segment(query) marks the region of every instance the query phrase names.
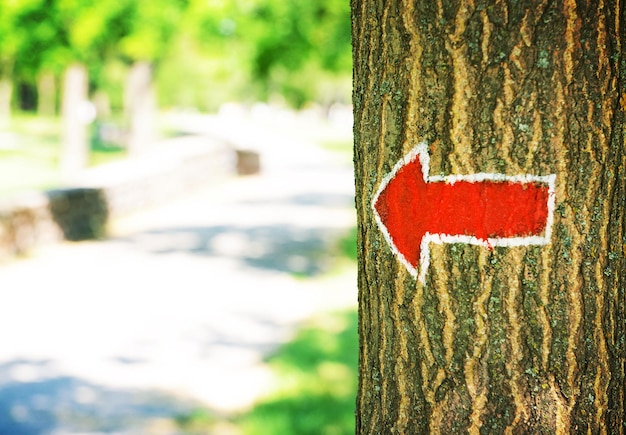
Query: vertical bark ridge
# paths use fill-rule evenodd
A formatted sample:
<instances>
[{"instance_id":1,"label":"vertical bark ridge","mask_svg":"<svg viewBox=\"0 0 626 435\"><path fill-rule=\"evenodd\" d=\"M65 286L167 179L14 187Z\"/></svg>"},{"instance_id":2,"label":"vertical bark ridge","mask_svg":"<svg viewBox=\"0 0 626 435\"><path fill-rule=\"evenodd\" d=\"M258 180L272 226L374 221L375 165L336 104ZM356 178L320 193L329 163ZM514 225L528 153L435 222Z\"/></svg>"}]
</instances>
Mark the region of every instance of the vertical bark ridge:
<instances>
[{"instance_id":1,"label":"vertical bark ridge","mask_svg":"<svg viewBox=\"0 0 626 435\"><path fill-rule=\"evenodd\" d=\"M484 71L487 67L490 59L490 41L493 25L490 21L486 10L484 9L480 11L480 14L483 32L481 43L482 59L481 57L482 62L481 66Z\"/></svg>"},{"instance_id":2,"label":"vertical bark ridge","mask_svg":"<svg viewBox=\"0 0 626 435\"><path fill-rule=\"evenodd\" d=\"M396 376L397 360L388 357L390 351L397 355L392 349L396 348L395 340L397 336L398 320L397 310L398 306L396 302L399 293L403 290L403 286L391 285L393 281L389 283L389 293L387 298L384 302L386 308L380 311L381 317L379 321L382 326L382 348L378 356L378 363L381 375L381 396L383 403L393 403L394 406L382 406L385 426L392 430L400 424L406 423L406 419L401 423L399 419L399 402L403 401ZM385 150L391 131L394 127L394 114L391 105L391 88L388 83L387 72L390 68L384 68L380 77L380 87L378 91L381 99L381 123L378 150ZM381 18L382 30L382 35L393 33L389 26L388 15L392 2L386 2L383 7ZM378 173L383 174L390 170L389 166L382 166L390 159L383 154L378 156L380 163ZM381 59L388 59L391 45L382 42Z\"/></svg>"},{"instance_id":3,"label":"vertical bark ridge","mask_svg":"<svg viewBox=\"0 0 626 435\"><path fill-rule=\"evenodd\" d=\"M540 253L540 261L536 263L542 266L538 272L533 271L528 278L528 282L532 284L533 276L538 273L537 286L539 294L538 320L540 325L539 327L542 333L542 339L540 348L541 370L545 373L550 373L549 360L550 352L553 342L553 330L551 324L551 320L548 309L551 299L551 273L553 261L550 250L545 249ZM550 382L555 381L551 377Z\"/></svg>"},{"instance_id":4,"label":"vertical bark ridge","mask_svg":"<svg viewBox=\"0 0 626 435\"><path fill-rule=\"evenodd\" d=\"M476 341L470 355L465 358L464 370L468 391L472 401L472 410L470 416L470 423L469 432L473 434L479 432L481 425L482 418L487 402L487 391L488 385L484 362L485 350L488 339L489 333L488 312L487 314L486 304L491 295L492 283L491 277L487 277L481 284L479 292L473 304ZM487 253L481 252L479 257L480 259L479 263L480 267L485 267L487 263Z\"/></svg>"},{"instance_id":5,"label":"vertical bark ridge","mask_svg":"<svg viewBox=\"0 0 626 435\"><path fill-rule=\"evenodd\" d=\"M473 68L468 59L467 52L467 45L464 39L467 24L474 11L475 6L472 0L461 0L457 10L454 25L454 31L444 43L450 57L453 71L453 96L451 102L451 128L449 136L455 151L450 157L452 172L462 174L470 172L472 143L474 138L472 125L468 111L471 106L471 101L475 84L472 79L473 75L471 72Z\"/></svg>"},{"instance_id":6,"label":"vertical bark ridge","mask_svg":"<svg viewBox=\"0 0 626 435\"><path fill-rule=\"evenodd\" d=\"M393 315L394 319L394 323L399 330L398 336L397 351L395 352L396 358L394 358L394 372L397 383L397 392L399 397L398 410L398 416L392 431L397 433L401 433L403 429L409 426L409 417L412 413L410 408L412 401L411 399L412 393L410 386L411 380L411 374L407 367L410 363L409 352L409 338L408 329L403 322L405 317L401 310L404 305L404 292L398 291L395 296L393 303L394 309ZM403 288L403 274L399 273L396 277L395 288L399 289Z\"/></svg>"},{"instance_id":7,"label":"vertical bark ridge","mask_svg":"<svg viewBox=\"0 0 626 435\"><path fill-rule=\"evenodd\" d=\"M432 387L433 381L429 376L435 369L437 372L437 378L441 377L440 381L435 380L436 385L439 385L445 376L445 372L442 369L436 370L436 363L430 343L429 337L427 332L427 328L421 308L424 302L423 286L417 286L417 288L412 311L415 317L415 323L417 330L417 334L418 338L417 347L418 354L421 356L419 365L422 373L422 391L428 403L435 403L435 388Z\"/></svg>"},{"instance_id":8,"label":"vertical bark ridge","mask_svg":"<svg viewBox=\"0 0 626 435\"><path fill-rule=\"evenodd\" d=\"M534 108L532 113L532 117L533 121L532 128L533 134L525 157L525 161L527 165L535 160L535 158L543 142L543 138L545 134L542 124L542 118L539 111L536 107L537 103L537 93L532 91L531 98L531 104Z\"/></svg>"},{"instance_id":9,"label":"vertical bark ridge","mask_svg":"<svg viewBox=\"0 0 626 435\"><path fill-rule=\"evenodd\" d=\"M367 127L372 119L379 119L370 102L376 80L373 58L376 47L372 45L375 35L368 22L369 10L372 6L365 2L352 1L352 28L360 30L353 39L353 60L355 71L362 71L362 80L355 80L353 98L355 110L354 123L355 144L354 153L355 162L364 162L364 166L355 165L355 178L368 180L367 185L355 184L357 213L362 216L369 214L368 205L368 198L371 194L375 181L366 168L370 164L372 157L371 150L375 149ZM375 238L375 229L361 221L357 233L357 242L361 248L359 252L360 262L358 278L360 288L368 290L359 294L359 333L360 337L379 335L380 332L376 321L378 317L377 307L382 301L378 292L377 275L367 273L368 268L377 266L371 250L367 249L367 244ZM363 433L374 433L379 424L380 409L381 404L375 389L379 376L376 368L372 366L378 342L361 342L359 356L359 367L371 367L368 371L368 375L359 379L359 392L357 402L362 404L367 402L368 406L357 406L357 429ZM367 323L363 319L370 319Z\"/></svg>"},{"instance_id":10,"label":"vertical bark ridge","mask_svg":"<svg viewBox=\"0 0 626 435\"><path fill-rule=\"evenodd\" d=\"M620 98L614 105L613 117L608 126L610 133L609 161L614 162L612 167L606 173L612 193L607 199L607 203L623 205L613 208L608 213L608 226L614 231L608 235L608 254L606 260L607 294L604 312L605 318L605 329L607 350L612 359L610 366L611 376L607 390L609 400L607 406L607 426L617 433L620 427L623 433L626 420L625 398L626 392L626 321L626 273L620 273L626 266L626 190L626 155L622 130L617 126L623 126L626 121L625 117L626 105L621 103L626 93L626 63L623 58L622 41L626 33L623 22L626 4L620 0L611 13L614 25L606 26L613 31L606 41L614 45L620 56L611 58L610 68L617 76L613 84Z\"/></svg>"},{"instance_id":11,"label":"vertical bark ridge","mask_svg":"<svg viewBox=\"0 0 626 435\"><path fill-rule=\"evenodd\" d=\"M422 59L423 48L422 48L423 42L419 34L416 30L418 26L415 20L416 13L413 0L401 0L402 10L401 15L404 30L410 37L409 43L410 51L409 55L406 61L406 67L408 74L409 85L408 94L409 101L419 101L422 90L422 85L419 79L420 66ZM418 135L416 129L418 123L420 111L423 111L419 104L415 104L409 106L404 128L406 133L406 139L402 149L409 150L415 146Z\"/></svg>"},{"instance_id":12,"label":"vertical bark ridge","mask_svg":"<svg viewBox=\"0 0 626 435\"><path fill-rule=\"evenodd\" d=\"M564 0L563 5L563 15L566 22L565 35L564 33L565 49L563 53L563 63L565 78L565 83L569 85L573 82L574 76L574 54L577 47L575 47L581 43L575 38L580 35L580 21L577 12L576 0Z\"/></svg>"},{"instance_id":13,"label":"vertical bark ridge","mask_svg":"<svg viewBox=\"0 0 626 435\"><path fill-rule=\"evenodd\" d=\"M552 279L553 287L551 308L551 317L557 329L554 333L553 347L551 349L551 369L556 371L557 385L567 401L559 407L564 413L557 429L571 431L571 412L579 396L578 377L578 365L577 338L583 321L582 281L577 272L570 277L569 270L578 271L582 262L581 252L581 238L575 224L570 220L557 220L561 231L557 233L557 237L563 238L565 242L560 256L555 263L553 270L558 271L565 259L565 274L553 274ZM561 62L561 72L555 72L554 81L558 83L556 91L555 124L560 143L556 144L559 153L556 157L558 174L562 174L558 182L557 195L563 205L567 207L567 214L575 214L576 207L571 205L567 200L569 196L567 188L572 182L569 178L567 163L570 158L564 142L572 126L571 115L566 112L567 103L572 97L570 91L574 77L573 59L576 53L579 27L575 1L565 0L563 14L565 23L564 36L564 49L560 59L555 59L555 67ZM571 279L569 290L566 290L564 284L553 284L566 282ZM564 358L559 357L564 347L565 353ZM559 297L566 291L567 298Z\"/></svg>"},{"instance_id":14,"label":"vertical bark ridge","mask_svg":"<svg viewBox=\"0 0 626 435\"><path fill-rule=\"evenodd\" d=\"M526 353L522 342L521 331L522 327L521 323L524 315L520 301L521 300L520 287L520 279L514 271L510 271L507 282L508 286L508 293L505 300L508 326L508 338L510 349L510 354L506 362L507 372L511 373L509 382L514 406L512 411L514 416L511 425L507 428L510 432L513 427L517 427L521 421L526 422L529 418L526 401L524 396L525 390L522 379L524 371L524 367L521 363ZM511 249L507 255L510 259L506 263L521 264L521 249Z\"/></svg>"},{"instance_id":15,"label":"vertical bark ridge","mask_svg":"<svg viewBox=\"0 0 626 435\"><path fill-rule=\"evenodd\" d=\"M433 404L430 420L433 422L432 427L441 427L444 420L447 416L445 405L440 396L446 387L448 378L447 370L451 363L454 352L453 342L454 338L454 331L456 327L456 319L453 310L451 296L446 289L437 295L437 303L438 313L441 318L440 345L443 350L443 357L437 366L433 366L434 371L428 375L434 377L431 388L433 400ZM439 257L432 265L433 271L433 282L438 288L447 289L449 285L448 278L443 260L443 257Z\"/></svg>"},{"instance_id":16,"label":"vertical bark ridge","mask_svg":"<svg viewBox=\"0 0 626 435\"><path fill-rule=\"evenodd\" d=\"M439 287L443 290L438 293L438 303L441 316L442 316L443 326L441 333L442 339L442 344L444 352L444 358L447 366L451 365L455 350L454 346L455 332L457 332L456 318L453 305L452 296L447 290L449 288L445 274L439 274Z\"/></svg>"},{"instance_id":17,"label":"vertical bark ridge","mask_svg":"<svg viewBox=\"0 0 626 435\"><path fill-rule=\"evenodd\" d=\"M598 367L595 379L593 383L593 392L596 411L594 417L594 427L603 428L603 419L608 407L608 398L607 393L611 376L605 336L605 324L604 317L605 295L609 290L605 285L604 275L606 264L597 261L595 269L596 282L598 286L596 300L597 312L596 310L594 335L597 345ZM598 69L596 75L599 82L599 93L601 97L608 97L615 92L614 83L611 83L610 65L607 50L606 18L605 2L600 0L597 9L599 17L598 21L596 46L597 46ZM607 152L610 148L609 140L611 121L614 115L611 105L605 107L592 119L599 118L600 123L595 123L590 121L590 125L596 125L594 132L598 142L597 149L604 154L599 160L605 162L607 158ZM604 252L608 252L608 226L603 224L599 229L599 248ZM605 176L602 172L599 178L600 189L607 192L607 196L612 196L612 186L605 183ZM602 214L608 224L608 217L610 213L610 201L605 201L599 205L603 208ZM594 115L597 110L597 105L603 102L595 102L592 109Z\"/></svg>"},{"instance_id":18,"label":"vertical bark ridge","mask_svg":"<svg viewBox=\"0 0 626 435\"><path fill-rule=\"evenodd\" d=\"M505 62L502 66L503 81L502 82L501 98L498 98L493 120L495 130L500 132L500 141L498 141L498 153L504 161L503 164L514 165L511 156L511 151L514 146L515 140L515 135L510 116L508 112L514 101L515 90L514 89L515 84L511 76L511 70ZM498 168L493 168L493 172L498 172Z\"/></svg>"}]
</instances>

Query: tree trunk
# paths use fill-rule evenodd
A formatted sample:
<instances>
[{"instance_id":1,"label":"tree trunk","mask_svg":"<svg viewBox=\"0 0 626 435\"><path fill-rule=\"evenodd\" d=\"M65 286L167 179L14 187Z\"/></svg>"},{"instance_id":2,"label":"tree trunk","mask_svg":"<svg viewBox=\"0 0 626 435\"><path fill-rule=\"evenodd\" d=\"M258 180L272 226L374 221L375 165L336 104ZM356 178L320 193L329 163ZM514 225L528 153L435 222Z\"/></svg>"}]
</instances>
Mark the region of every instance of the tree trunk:
<instances>
[{"instance_id":1,"label":"tree trunk","mask_svg":"<svg viewBox=\"0 0 626 435\"><path fill-rule=\"evenodd\" d=\"M37 89L38 93L37 97L37 112L39 116L52 117L56 115L56 100L57 96L56 81L54 73L48 71L40 74L37 81Z\"/></svg>"},{"instance_id":2,"label":"tree trunk","mask_svg":"<svg viewBox=\"0 0 626 435\"><path fill-rule=\"evenodd\" d=\"M11 117L12 86L12 63L7 61L0 60L0 128L2 128L9 125Z\"/></svg>"},{"instance_id":3,"label":"tree trunk","mask_svg":"<svg viewBox=\"0 0 626 435\"><path fill-rule=\"evenodd\" d=\"M89 147L88 140L88 134L86 126L93 116L90 112L94 108L87 102L88 86L87 73L83 65L75 64L67 68L64 77L62 103L62 149L60 159L60 165L63 176L66 180L72 179L78 172L86 167L88 160Z\"/></svg>"},{"instance_id":4,"label":"tree trunk","mask_svg":"<svg viewBox=\"0 0 626 435\"><path fill-rule=\"evenodd\" d=\"M152 74L152 66L147 62L135 62L131 68L126 85L124 102L126 114L130 126L128 149L131 154L141 154L155 139L155 133L156 99L153 85Z\"/></svg>"},{"instance_id":5,"label":"tree trunk","mask_svg":"<svg viewBox=\"0 0 626 435\"><path fill-rule=\"evenodd\" d=\"M577 2L573 0L480 1L352 0L355 136L355 170L359 236L360 383L357 407L357 434L558 433L625 434L626 306L626 149L624 140L626 72L626 5L621 2ZM551 232L544 228L545 243L504 246L464 242L445 233L429 245L430 261L422 283L388 242L399 242L382 231L372 204L402 158L421 142L430 156L430 175L444 184L453 175L487 174L555 176ZM445 219L456 220L467 210L455 209ZM419 221L419 207L405 212ZM402 213L406 203L394 203Z\"/></svg>"},{"instance_id":6,"label":"tree trunk","mask_svg":"<svg viewBox=\"0 0 626 435\"><path fill-rule=\"evenodd\" d=\"M0 77L0 128L9 125L11 117L11 111L12 83L10 79L4 77Z\"/></svg>"}]
</instances>

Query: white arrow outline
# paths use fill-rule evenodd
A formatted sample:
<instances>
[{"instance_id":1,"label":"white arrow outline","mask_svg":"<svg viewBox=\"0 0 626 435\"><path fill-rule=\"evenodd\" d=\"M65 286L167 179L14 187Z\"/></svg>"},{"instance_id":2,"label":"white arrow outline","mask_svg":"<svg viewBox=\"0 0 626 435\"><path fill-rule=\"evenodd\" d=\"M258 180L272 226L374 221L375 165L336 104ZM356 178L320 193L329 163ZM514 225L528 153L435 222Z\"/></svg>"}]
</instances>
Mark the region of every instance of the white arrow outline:
<instances>
[{"instance_id":1,"label":"white arrow outline","mask_svg":"<svg viewBox=\"0 0 626 435\"><path fill-rule=\"evenodd\" d=\"M427 271L430 263L429 243L443 244L448 243L464 243L491 248L496 246L503 247L538 245L548 245L551 238L556 195L555 194L556 174L544 176L526 175L509 176L495 173L479 173L467 175L429 176L429 170L430 158L428 152L428 146L426 142L421 142L402 158L396 164L390 173L385 176L372 200L371 204L377 224L393 252L414 278L425 284ZM402 167L416 160L419 157L425 182L445 182L451 184L461 181L475 182L488 181L508 181L518 183L543 183L548 185L548 213L545 231L543 236L537 236L479 239L473 236L425 233L420 244L420 260L419 271L409 263L398 249L376 209L375 205L380 195Z\"/></svg>"}]
</instances>

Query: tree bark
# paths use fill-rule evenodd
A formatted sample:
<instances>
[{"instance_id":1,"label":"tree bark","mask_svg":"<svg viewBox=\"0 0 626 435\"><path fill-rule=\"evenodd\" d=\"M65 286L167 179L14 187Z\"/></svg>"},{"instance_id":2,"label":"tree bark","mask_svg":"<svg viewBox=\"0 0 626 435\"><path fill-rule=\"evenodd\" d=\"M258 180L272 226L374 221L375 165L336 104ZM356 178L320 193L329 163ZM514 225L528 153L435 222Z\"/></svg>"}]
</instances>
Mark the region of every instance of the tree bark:
<instances>
[{"instance_id":1,"label":"tree bark","mask_svg":"<svg viewBox=\"0 0 626 435\"><path fill-rule=\"evenodd\" d=\"M352 0L354 83L356 201L358 216L359 274L360 385L357 406L357 433L362 434L501 434L557 433L625 434L626 305L626 148L625 144L626 74L626 6L623 1L527 0L480 1ZM381 182L399 160L420 142L428 143L431 175L461 175L481 173L556 175L554 223L551 238L546 246L486 247L463 244L430 244L430 264L424 284L414 279L390 249L375 220L371 202Z\"/></svg>"}]
</instances>

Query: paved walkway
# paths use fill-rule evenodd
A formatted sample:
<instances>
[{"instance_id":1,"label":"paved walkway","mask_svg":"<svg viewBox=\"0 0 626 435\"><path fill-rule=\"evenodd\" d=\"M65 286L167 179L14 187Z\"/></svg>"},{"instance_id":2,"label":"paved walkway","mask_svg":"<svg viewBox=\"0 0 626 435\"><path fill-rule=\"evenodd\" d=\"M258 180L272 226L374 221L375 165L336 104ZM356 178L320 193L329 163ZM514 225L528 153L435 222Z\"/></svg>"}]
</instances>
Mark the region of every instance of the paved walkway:
<instances>
[{"instance_id":1,"label":"paved walkway","mask_svg":"<svg viewBox=\"0 0 626 435\"><path fill-rule=\"evenodd\" d=\"M247 407L270 387L273 379L262 358L291 336L298 324L318 312L356 305L356 278L353 269L328 275L335 260L325 250L355 224L350 163L294 137L239 122L238 137L224 138L242 142L242 130L247 130L247 142L261 151L263 170L262 175L228 180L155 210L144 212L113 222L111 240L54 246L0 268L0 434L175 434L170 418L200 405L225 413ZM197 118L200 132L225 136L229 122Z\"/></svg>"}]
</instances>

